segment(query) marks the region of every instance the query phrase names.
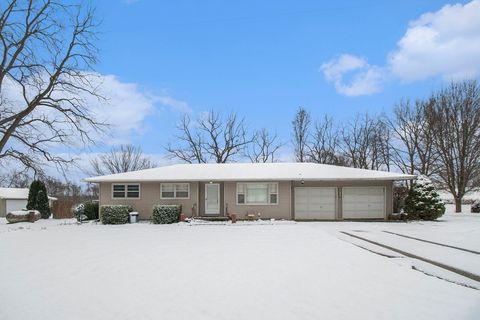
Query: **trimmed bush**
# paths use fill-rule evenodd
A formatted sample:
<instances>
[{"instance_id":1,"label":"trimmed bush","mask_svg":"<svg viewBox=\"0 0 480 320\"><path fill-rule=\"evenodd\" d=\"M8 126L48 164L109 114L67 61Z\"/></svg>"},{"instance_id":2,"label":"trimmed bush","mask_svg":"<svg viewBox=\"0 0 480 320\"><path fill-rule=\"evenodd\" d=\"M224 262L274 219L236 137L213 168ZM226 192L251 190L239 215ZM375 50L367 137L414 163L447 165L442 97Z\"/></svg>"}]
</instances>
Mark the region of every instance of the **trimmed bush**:
<instances>
[{"instance_id":1,"label":"trimmed bush","mask_svg":"<svg viewBox=\"0 0 480 320\"><path fill-rule=\"evenodd\" d=\"M153 207L153 212L152 217L154 225L155 224L169 224L178 222L180 217L181 209L181 205L157 205Z\"/></svg>"},{"instance_id":2,"label":"trimmed bush","mask_svg":"<svg viewBox=\"0 0 480 320\"><path fill-rule=\"evenodd\" d=\"M75 218L80 221L81 220L98 220L99 218L99 203L96 201L85 201L80 203L79 203L72 207L72 212ZM83 214L85 216L82 218Z\"/></svg>"},{"instance_id":3,"label":"trimmed bush","mask_svg":"<svg viewBox=\"0 0 480 320\"><path fill-rule=\"evenodd\" d=\"M129 219L129 213L134 209L129 205L104 205L100 207L101 213L100 217L102 224L124 224L128 223Z\"/></svg>"},{"instance_id":4,"label":"trimmed bush","mask_svg":"<svg viewBox=\"0 0 480 320\"><path fill-rule=\"evenodd\" d=\"M82 204L84 204L84 214L87 216L88 220L95 220L99 219L99 205L98 201L86 201Z\"/></svg>"},{"instance_id":5,"label":"trimmed bush","mask_svg":"<svg viewBox=\"0 0 480 320\"><path fill-rule=\"evenodd\" d=\"M405 211L408 215L408 219L419 220L435 220L444 214L445 210L445 206L437 192L432 182L426 176L419 176L411 188L405 201Z\"/></svg>"}]
</instances>

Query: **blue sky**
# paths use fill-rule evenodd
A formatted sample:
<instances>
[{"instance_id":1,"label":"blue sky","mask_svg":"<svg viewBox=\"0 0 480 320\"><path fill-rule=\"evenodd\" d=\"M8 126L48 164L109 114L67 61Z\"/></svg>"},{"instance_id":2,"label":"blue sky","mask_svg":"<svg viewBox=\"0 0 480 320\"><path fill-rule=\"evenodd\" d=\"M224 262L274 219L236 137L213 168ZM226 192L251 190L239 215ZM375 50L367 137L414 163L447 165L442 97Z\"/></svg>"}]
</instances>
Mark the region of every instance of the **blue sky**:
<instances>
[{"instance_id":1,"label":"blue sky","mask_svg":"<svg viewBox=\"0 0 480 320\"><path fill-rule=\"evenodd\" d=\"M390 112L395 101L403 97L423 97L449 80L478 77L480 49L478 1L465 8L468 2L428 1L344 1L333 2L311 1L192 1L103 0L97 3L97 13L101 21L99 46L102 54L96 71L104 75L111 75L116 88L125 86L124 95L115 101L122 101L122 107L109 111L120 124L113 135L94 151L107 150L111 144L129 141L142 147L146 153L158 155L163 153L162 146L173 140L174 126L184 111L194 117L205 110L235 112L244 117L251 129L267 128L278 133L283 142L290 142L291 121L297 108L302 105L316 118L326 113L338 121L346 121L359 112ZM457 38L470 44L465 50L454 50ZM463 27L446 29L445 25L457 20L466 22ZM126 131L120 127L131 117L135 113L136 119ZM439 33L438 39L422 39L428 32Z\"/></svg>"}]
</instances>

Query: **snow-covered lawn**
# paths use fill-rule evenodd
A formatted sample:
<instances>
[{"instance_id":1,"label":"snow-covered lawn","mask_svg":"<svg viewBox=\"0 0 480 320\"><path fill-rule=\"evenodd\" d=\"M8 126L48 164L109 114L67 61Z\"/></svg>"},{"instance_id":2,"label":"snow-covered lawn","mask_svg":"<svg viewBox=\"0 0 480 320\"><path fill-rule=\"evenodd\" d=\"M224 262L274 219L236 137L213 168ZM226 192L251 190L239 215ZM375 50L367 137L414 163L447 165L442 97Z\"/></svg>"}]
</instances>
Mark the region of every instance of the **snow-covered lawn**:
<instances>
[{"instance_id":1,"label":"snow-covered lawn","mask_svg":"<svg viewBox=\"0 0 480 320\"><path fill-rule=\"evenodd\" d=\"M479 288L479 283L407 258L388 258L368 251L386 252L339 233L344 231L384 241L400 241L395 244L415 248L382 231L391 231L480 251L480 215L445 216L442 221L413 223L327 222L302 223L288 222L258 222L231 224L192 224L156 225L146 224L110 226L92 224L76 225L72 220L54 220L8 225L0 218L0 319L299 319L480 319L480 291L434 277L412 269L413 265L429 274ZM478 255L462 255L462 266L474 270L478 264ZM459 258L453 254L451 261Z\"/></svg>"}]
</instances>

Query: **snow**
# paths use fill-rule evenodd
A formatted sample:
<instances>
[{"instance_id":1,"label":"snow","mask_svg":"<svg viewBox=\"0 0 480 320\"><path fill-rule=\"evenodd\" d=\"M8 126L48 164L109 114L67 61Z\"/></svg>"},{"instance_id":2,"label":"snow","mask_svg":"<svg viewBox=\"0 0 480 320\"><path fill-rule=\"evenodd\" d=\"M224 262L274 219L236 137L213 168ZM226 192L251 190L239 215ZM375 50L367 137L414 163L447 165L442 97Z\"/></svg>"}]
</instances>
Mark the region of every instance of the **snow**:
<instances>
[{"instance_id":1,"label":"snow","mask_svg":"<svg viewBox=\"0 0 480 320\"><path fill-rule=\"evenodd\" d=\"M339 230L366 236L380 233L384 230L480 249L480 215L447 215L437 222L392 223L378 222L312 222L272 221L228 223L183 223L168 225L139 224L112 226L90 223L79 225L72 220L41 220L33 224L21 223L7 226L5 219L0 219L0 319L268 319L478 319L480 315L480 291L454 283L461 283L472 286L472 282L439 268L403 257L388 258L361 248ZM471 265L463 259L466 268L477 264L473 260ZM413 265L424 272L413 270Z\"/></svg>"},{"instance_id":2,"label":"snow","mask_svg":"<svg viewBox=\"0 0 480 320\"><path fill-rule=\"evenodd\" d=\"M0 188L0 199L20 199L18 200L28 199L29 188L2 188L4 187ZM57 198L49 196L48 198L51 200L57 200Z\"/></svg>"},{"instance_id":3,"label":"snow","mask_svg":"<svg viewBox=\"0 0 480 320\"><path fill-rule=\"evenodd\" d=\"M415 176L391 172L379 171L312 163L237 163L215 164L211 163L209 164L179 164L168 166L90 178L84 180L88 182L118 182L161 181L209 181L213 180L222 181L262 181L321 180L328 181L351 180L403 180L415 178Z\"/></svg>"},{"instance_id":4,"label":"snow","mask_svg":"<svg viewBox=\"0 0 480 320\"><path fill-rule=\"evenodd\" d=\"M29 188L0 188L0 198L7 199L28 199Z\"/></svg>"},{"instance_id":5,"label":"snow","mask_svg":"<svg viewBox=\"0 0 480 320\"><path fill-rule=\"evenodd\" d=\"M9 214L16 216L23 216L27 214L29 214L30 211L24 210L16 210L14 211L10 211ZM38 212L37 210L36 212Z\"/></svg>"}]
</instances>

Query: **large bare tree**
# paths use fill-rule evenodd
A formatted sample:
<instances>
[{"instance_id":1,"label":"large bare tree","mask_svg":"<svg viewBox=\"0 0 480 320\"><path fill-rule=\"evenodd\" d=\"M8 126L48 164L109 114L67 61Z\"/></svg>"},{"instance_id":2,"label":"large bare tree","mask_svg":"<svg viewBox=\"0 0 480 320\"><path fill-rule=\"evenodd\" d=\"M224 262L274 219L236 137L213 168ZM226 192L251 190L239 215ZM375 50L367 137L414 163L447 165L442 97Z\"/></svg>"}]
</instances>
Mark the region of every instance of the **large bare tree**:
<instances>
[{"instance_id":1,"label":"large bare tree","mask_svg":"<svg viewBox=\"0 0 480 320\"><path fill-rule=\"evenodd\" d=\"M426 114L425 110L432 100L417 100L414 105L408 100L400 100L395 106L392 118L385 118L385 122L392 133L392 138L390 142L391 158L392 164L406 174L420 174L430 176L435 172L436 153L434 149L433 140L431 129L426 120Z\"/></svg>"},{"instance_id":2,"label":"large bare tree","mask_svg":"<svg viewBox=\"0 0 480 320\"><path fill-rule=\"evenodd\" d=\"M156 167L156 163L149 157L144 154L140 147L136 147L130 144L125 145L121 145L118 147L113 147L108 153L102 154L90 161L91 168L90 173L96 175L114 174L151 168Z\"/></svg>"},{"instance_id":3,"label":"large bare tree","mask_svg":"<svg viewBox=\"0 0 480 320\"><path fill-rule=\"evenodd\" d=\"M322 164L345 165L345 164L340 154L339 144L340 146L340 139L337 128L334 125L332 118L325 115L321 121L316 121L312 135L310 145L308 145L308 157L309 161Z\"/></svg>"},{"instance_id":4,"label":"large bare tree","mask_svg":"<svg viewBox=\"0 0 480 320\"><path fill-rule=\"evenodd\" d=\"M308 111L307 111L302 107L300 107L297 112L293 121L292 120L293 132L293 143L294 147L295 159L298 162L306 162L308 159L308 155L309 131L311 123L311 117Z\"/></svg>"},{"instance_id":5,"label":"large bare tree","mask_svg":"<svg viewBox=\"0 0 480 320\"><path fill-rule=\"evenodd\" d=\"M384 168L388 169L389 155L387 150L389 135L383 122L377 118L373 118L367 114L357 114L355 118L344 126L341 132L341 148L346 159L351 166L358 168L378 170Z\"/></svg>"},{"instance_id":6,"label":"large bare tree","mask_svg":"<svg viewBox=\"0 0 480 320\"><path fill-rule=\"evenodd\" d=\"M79 3L44 0L5 0L0 3L0 162L13 161L37 170L47 161L60 165L71 162L70 158L50 152L52 146L67 145L92 142L91 133L102 129L103 125L97 121L89 111L87 99L102 99L98 92L98 80L92 71L97 59L97 49L95 45L97 26L92 9Z\"/></svg>"},{"instance_id":7,"label":"large bare tree","mask_svg":"<svg viewBox=\"0 0 480 320\"><path fill-rule=\"evenodd\" d=\"M269 133L267 129L264 129L257 131L254 135L253 141L249 145L246 150L247 150L247 156L252 163L258 163L277 162L278 160L277 154L279 150L282 146L282 143L278 141L278 135Z\"/></svg>"},{"instance_id":8,"label":"large bare tree","mask_svg":"<svg viewBox=\"0 0 480 320\"><path fill-rule=\"evenodd\" d=\"M205 163L209 162L224 163L234 161L237 156L243 154L247 145L252 142L252 138L248 137L247 130L243 120L233 113L224 118L219 112L211 111L198 117L195 123L191 123L189 116L185 114L177 128L179 133L176 137L178 142L169 144L165 149L171 158L181 160L188 163Z\"/></svg>"},{"instance_id":9,"label":"large bare tree","mask_svg":"<svg viewBox=\"0 0 480 320\"><path fill-rule=\"evenodd\" d=\"M463 196L476 187L475 182L480 173L480 87L476 81L466 81L464 82L454 83L434 94L432 103L426 108L425 113L434 138L435 148L439 158L437 162L439 179L455 198L456 212L461 212L461 205Z\"/></svg>"}]
</instances>

